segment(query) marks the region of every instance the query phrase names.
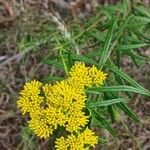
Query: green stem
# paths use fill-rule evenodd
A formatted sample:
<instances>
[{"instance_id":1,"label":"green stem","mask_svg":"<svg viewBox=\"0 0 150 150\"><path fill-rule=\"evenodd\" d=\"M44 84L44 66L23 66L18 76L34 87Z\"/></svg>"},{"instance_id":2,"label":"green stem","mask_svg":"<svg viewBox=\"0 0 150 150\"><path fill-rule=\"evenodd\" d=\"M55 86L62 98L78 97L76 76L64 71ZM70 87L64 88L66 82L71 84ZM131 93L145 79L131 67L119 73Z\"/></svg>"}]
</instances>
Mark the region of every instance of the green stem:
<instances>
[{"instance_id":1,"label":"green stem","mask_svg":"<svg viewBox=\"0 0 150 150\"><path fill-rule=\"evenodd\" d=\"M68 77L68 71L67 66L65 62L63 54L62 55L62 50L60 50L60 54L62 61L65 71L65 72Z\"/></svg>"}]
</instances>

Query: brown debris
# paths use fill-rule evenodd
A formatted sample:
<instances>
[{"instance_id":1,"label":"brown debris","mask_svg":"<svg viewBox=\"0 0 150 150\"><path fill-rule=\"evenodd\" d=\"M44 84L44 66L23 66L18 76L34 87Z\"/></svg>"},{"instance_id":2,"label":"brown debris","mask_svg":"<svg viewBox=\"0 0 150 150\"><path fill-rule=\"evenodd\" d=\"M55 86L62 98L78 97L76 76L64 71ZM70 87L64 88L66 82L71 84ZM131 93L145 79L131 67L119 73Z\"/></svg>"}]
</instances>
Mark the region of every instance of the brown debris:
<instances>
[{"instance_id":1,"label":"brown debris","mask_svg":"<svg viewBox=\"0 0 150 150\"><path fill-rule=\"evenodd\" d=\"M0 0L0 6L1 4L4 8L4 9L9 16L8 17L0 16L0 24L5 24L11 22L12 22L16 19L16 15L10 3L9 3L4 0Z\"/></svg>"}]
</instances>

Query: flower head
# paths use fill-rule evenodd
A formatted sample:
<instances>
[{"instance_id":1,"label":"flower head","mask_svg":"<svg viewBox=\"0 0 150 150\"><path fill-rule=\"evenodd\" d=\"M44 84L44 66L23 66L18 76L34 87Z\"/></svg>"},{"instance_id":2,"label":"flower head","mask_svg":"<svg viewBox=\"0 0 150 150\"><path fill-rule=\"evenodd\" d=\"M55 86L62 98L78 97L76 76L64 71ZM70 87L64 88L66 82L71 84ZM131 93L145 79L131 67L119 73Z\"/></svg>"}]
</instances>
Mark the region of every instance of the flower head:
<instances>
[{"instance_id":1,"label":"flower head","mask_svg":"<svg viewBox=\"0 0 150 150\"><path fill-rule=\"evenodd\" d=\"M102 85L104 80L106 79L107 75L107 74L99 70L93 65L90 69L89 67L88 73L90 77L91 79L92 77L92 84L98 86L98 85Z\"/></svg>"},{"instance_id":2,"label":"flower head","mask_svg":"<svg viewBox=\"0 0 150 150\"><path fill-rule=\"evenodd\" d=\"M26 84L23 91L21 92L21 96L19 100L17 101L19 108L21 108L22 112L29 113L31 120L27 123L29 123L29 127L40 137L45 138L49 137L52 134L53 130L57 129L58 126L63 126L65 127L67 131L72 132L77 130L86 125L88 121L88 116L85 115L83 109L85 106L86 96L84 92L78 91L72 86L66 80L58 82L52 86L47 84L43 85L39 82L34 80ZM30 90L28 89L34 89L34 91Z\"/></svg>"},{"instance_id":3,"label":"flower head","mask_svg":"<svg viewBox=\"0 0 150 150\"><path fill-rule=\"evenodd\" d=\"M84 89L86 87L90 87L92 84L92 78L90 77L88 72L89 68L90 67L86 67L84 63L80 62L79 62L75 64L71 69L69 73L69 77L70 76L68 80L71 85L76 87L76 89Z\"/></svg>"},{"instance_id":4,"label":"flower head","mask_svg":"<svg viewBox=\"0 0 150 150\"><path fill-rule=\"evenodd\" d=\"M80 62L74 65L71 69L69 73L69 77L67 79L57 82L53 85L46 84L44 85L40 82L34 80L25 84L24 89L20 93L20 97L17 103L18 106L21 110L23 114L29 114L30 119L28 122L30 127L34 132L38 136L45 139L49 137L53 134L53 131L59 127L63 127L69 135L68 137L62 137L56 140L56 146L55 146L57 150L81 150L88 149L98 143L97 136L95 136L93 131L89 129L85 129L83 132L79 132L84 129L89 120L89 116L86 115L84 110L87 98L86 96L85 89L88 87L102 85L104 80L106 79L107 74L97 69L95 66L91 67L86 67L84 63Z\"/></svg>"},{"instance_id":5,"label":"flower head","mask_svg":"<svg viewBox=\"0 0 150 150\"><path fill-rule=\"evenodd\" d=\"M70 114L68 118L66 126L66 130L70 132L76 131L84 127L89 121L89 116L86 116L84 112L80 111L75 111L71 113Z\"/></svg>"},{"instance_id":6,"label":"flower head","mask_svg":"<svg viewBox=\"0 0 150 150\"><path fill-rule=\"evenodd\" d=\"M86 130L80 133L70 134L67 138L61 137L56 139L55 146L56 149L59 150L85 150L85 149L88 150L91 148L89 147L94 147L98 142L98 138L94 133L93 131L87 128Z\"/></svg>"},{"instance_id":7,"label":"flower head","mask_svg":"<svg viewBox=\"0 0 150 150\"><path fill-rule=\"evenodd\" d=\"M26 83L23 90L20 93L21 96L20 97L18 101L17 102L18 107L20 108L23 114L27 114L26 113L38 111L40 109L40 105L43 101L43 97L40 96L40 89L42 85L42 83L38 81L32 80L34 81L28 82Z\"/></svg>"},{"instance_id":8,"label":"flower head","mask_svg":"<svg viewBox=\"0 0 150 150\"><path fill-rule=\"evenodd\" d=\"M79 62L75 64L71 69L69 73L69 80L68 78L69 84L70 84L74 86L78 89L84 89L86 87L90 87L96 85L96 86L104 84L103 83L103 82L106 78L107 74L97 69L95 66L91 67L86 67L84 63Z\"/></svg>"},{"instance_id":9,"label":"flower head","mask_svg":"<svg viewBox=\"0 0 150 150\"><path fill-rule=\"evenodd\" d=\"M51 136L53 132L54 128L55 130L54 125L48 123L48 121L45 116L47 115L44 113L44 110L41 110L40 114L35 115L29 122L28 120L29 126L32 130L33 130L36 135L42 138L46 138L45 139Z\"/></svg>"}]
</instances>

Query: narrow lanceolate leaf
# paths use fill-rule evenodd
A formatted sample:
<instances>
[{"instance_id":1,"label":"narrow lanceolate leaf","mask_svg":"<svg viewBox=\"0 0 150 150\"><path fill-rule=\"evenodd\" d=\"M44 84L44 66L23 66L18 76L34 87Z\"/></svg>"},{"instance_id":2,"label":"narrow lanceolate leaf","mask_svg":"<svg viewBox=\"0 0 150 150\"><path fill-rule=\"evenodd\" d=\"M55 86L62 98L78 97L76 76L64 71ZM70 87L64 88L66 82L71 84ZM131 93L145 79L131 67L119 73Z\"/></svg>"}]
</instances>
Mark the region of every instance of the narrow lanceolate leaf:
<instances>
[{"instance_id":1,"label":"narrow lanceolate leaf","mask_svg":"<svg viewBox=\"0 0 150 150\"><path fill-rule=\"evenodd\" d=\"M148 17L150 17L150 11L149 10L142 6L135 6L135 9L140 13Z\"/></svg>"},{"instance_id":2,"label":"narrow lanceolate leaf","mask_svg":"<svg viewBox=\"0 0 150 150\"><path fill-rule=\"evenodd\" d=\"M137 54L133 51L126 49L127 50L122 50L122 52L129 56L134 57L132 58L137 59L142 61L146 61L150 60L150 58L147 58Z\"/></svg>"},{"instance_id":3,"label":"narrow lanceolate leaf","mask_svg":"<svg viewBox=\"0 0 150 150\"><path fill-rule=\"evenodd\" d=\"M142 90L146 92L143 94L148 93L145 95L149 95L150 92L140 85L130 77L121 70L116 67L115 65L111 64L106 64L106 68L107 67L122 78L123 79L133 86Z\"/></svg>"},{"instance_id":4,"label":"narrow lanceolate leaf","mask_svg":"<svg viewBox=\"0 0 150 150\"><path fill-rule=\"evenodd\" d=\"M121 102L122 103L117 103L116 106L124 112L127 114L125 115L127 115L135 121L138 122L140 122L139 118L137 116L125 103Z\"/></svg>"},{"instance_id":5,"label":"narrow lanceolate leaf","mask_svg":"<svg viewBox=\"0 0 150 150\"><path fill-rule=\"evenodd\" d=\"M129 11L128 12L129 7L128 9L129 1L127 0L123 0L123 13L125 17L127 15Z\"/></svg>"},{"instance_id":6,"label":"narrow lanceolate leaf","mask_svg":"<svg viewBox=\"0 0 150 150\"><path fill-rule=\"evenodd\" d=\"M103 48L99 50L101 55L100 56L99 67L102 68L106 61L106 57L108 53L108 50L110 47L113 36L113 32L115 21L112 17L111 25L106 37L105 42Z\"/></svg>"},{"instance_id":7,"label":"narrow lanceolate leaf","mask_svg":"<svg viewBox=\"0 0 150 150\"><path fill-rule=\"evenodd\" d=\"M59 69L64 70L63 64L61 64L61 63L54 60L45 59L44 58L43 63L54 66Z\"/></svg>"},{"instance_id":8,"label":"narrow lanceolate leaf","mask_svg":"<svg viewBox=\"0 0 150 150\"><path fill-rule=\"evenodd\" d=\"M67 64L68 70L70 70L73 64L73 61L71 55L71 51L69 51L68 54L67 59L68 57L68 61Z\"/></svg>"},{"instance_id":9,"label":"narrow lanceolate leaf","mask_svg":"<svg viewBox=\"0 0 150 150\"><path fill-rule=\"evenodd\" d=\"M135 16L134 15L134 19L136 19L138 21L143 21L149 23L150 22L150 18L148 17Z\"/></svg>"},{"instance_id":10,"label":"narrow lanceolate leaf","mask_svg":"<svg viewBox=\"0 0 150 150\"><path fill-rule=\"evenodd\" d=\"M121 85L126 85L124 81L121 77L116 74L115 75L116 81ZM131 93L127 92L125 92L130 99L132 98L131 95Z\"/></svg>"},{"instance_id":11,"label":"narrow lanceolate leaf","mask_svg":"<svg viewBox=\"0 0 150 150\"><path fill-rule=\"evenodd\" d=\"M132 118L134 121L139 122L140 122L138 117L137 116L128 106L126 106L128 105L123 102L119 102L121 103L116 103L115 105L124 112L127 113L125 114L129 116L128 117ZM118 97L116 94L116 93L109 92L108 94L107 92L107 97L111 99L115 98L119 98Z\"/></svg>"},{"instance_id":12,"label":"narrow lanceolate leaf","mask_svg":"<svg viewBox=\"0 0 150 150\"><path fill-rule=\"evenodd\" d=\"M91 89L87 90L87 94L88 93L92 94L92 91L103 92L132 92L145 95L148 96L150 96L150 92L148 91L143 90L143 89L130 86L120 85L116 86L112 86L100 87L89 88Z\"/></svg>"},{"instance_id":13,"label":"narrow lanceolate leaf","mask_svg":"<svg viewBox=\"0 0 150 150\"><path fill-rule=\"evenodd\" d=\"M88 32L89 36L93 36L92 37L96 38L96 40L104 42L105 40L105 35L106 37L105 33L99 31L98 33L96 29L95 31L92 30Z\"/></svg>"},{"instance_id":14,"label":"narrow lanceolate leaf","mask_svg":"<svg viewBox=\"0 0 150 150\"><path fill-rule=\"evenodd\" d=\"M107 112L108 112L111 119L111 122L114 123L115 119L114 110L112 106L112 105L108 106L107 107ZM104 98L107 100L110 99L114 99L107 96L109 95L105 92L104 94ZM106 86L106 83L105 84Z\"/></svg>"},{"instance_id":15,"label":"narrow lanceolate leaf","mask_svg":"<svg viewBox=\"0 0 150 150\"><path fill-rule=\"evenodd\" d=\"M43 81L43 82L47 82L45 83L50 82L54 82L63 80L64 78L59 77L55 76L48 76L44 78Z\"/></svg>"},{"instance_id":16,"label":"narrow lanceolate leaf","mask_svg":"<svg viewBox=\"0 0 150 150\"><path fill-rule=\"evenodd\" d=\"M90 102L86 104L86 107L89 108L102 107L110 106L114 104L122 102L126 102L126 100L122 98L117 98L119 99L114 99L106 100L95 102Z\"/></svg>"},{"instance_id":17,"label":"narrow lanceolate leaf","mask_svg":"<svg viewBox=\"0 0 150 150\"><path fill-rule=\"evenodd\" d=\"M150 44L143 43L141 44L137 44L129 45L125 45L117 46L116 49L121 50L131 49L135 49L143 47L149 46Z\"/></svg>"},{"instance_id":18,"label":"narrow lanceolate leaf","mask_svg":"<svg viewBox=\"0 0 150 150\"><path fill-rule=\"evenodd\" d=\"M142 27L143 26L147 25L148 23L143 21L141 22L135 22L127 25L128 30L134 30Z\"/></svg>"},{"instance_id":19,"label":"narrow lanceolate leaf","mask_svg":"<svg viewBox=\"0 0 150 150\"><path fill-rule=\"evenodd\" d=\"M91 116L97 121L99 126L102 127L102 126L108 130L114 137L117 137L117 133L116 132L109 124L98 112L94 110L90 110L91 112Z\"/></svg>"},{"instance_id":20,"label":"narrow lanceolate leaf","mask_svg":"<svg viewBox=\"0 0 150 150\"><path fill-rule=\"evenodd\" d=\"M98 67L98 63L92 59L89 58L85 56L77 55L73 55L71 56L73 60L84 61L85 63L97 65Z\"/></svg>"},{"instance_id":21,"label":"narrow lanceolate leaf","mask_svg":"<svg viewBox=\"0 0 150 150\"><path fill-rule=\"evenodd\" d=\"M115 41L119 41L118 40L121 36L128 23L130 20L130 18L131 20L133 16L132 15L130 16L125 18L125 19L121 24L119 27L119 29L116 35L115 40Z\"/></svg>"}]
</instances>

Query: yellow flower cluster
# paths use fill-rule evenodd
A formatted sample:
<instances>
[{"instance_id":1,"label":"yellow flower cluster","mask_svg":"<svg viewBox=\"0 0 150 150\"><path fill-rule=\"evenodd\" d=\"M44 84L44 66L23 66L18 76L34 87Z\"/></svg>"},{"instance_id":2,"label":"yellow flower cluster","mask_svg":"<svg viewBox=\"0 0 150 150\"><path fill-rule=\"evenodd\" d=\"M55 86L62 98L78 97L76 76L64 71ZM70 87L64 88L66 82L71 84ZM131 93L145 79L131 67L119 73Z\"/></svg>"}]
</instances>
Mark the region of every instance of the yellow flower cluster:
<instances>
[{"instance_id":1,"label":"yellow flower cluster","mask_svg":"<svg viewBox=\"0 0 150 150\"><path fill-rule=\"evenodd\" d=\"M96 85L102 85L104 80L106 79L107 74L97 69L95 66L91 67L86 67L84 63L79 62L74 65L71 69L69 73L69 77L67 79L57 82L53 85L48 84L44 85L38 81L32 81L25 84L24 89L20 93L20 97L17 103L18 107L22 110L22 114L29 114L30 118L28 122L30 127L34 132L38 136L42 138L47 138L51 136L54 130L58 128L59 126L63 126L70 135L66 138L62 137L56 141L56 147L58 150L63 149L61 150L69 149L73 150L77 149L78 150L83 149L87 146L94 146L97 142L97 136L95 136L91 130L87 129L82 133L80 133L80 129L84 130L83 129L88 122L90 116L86 116L84 111L86 99L85 88L90 87Z\"/></svg>"},{"instance_id":2,"label":"yellow flower cluster","mask_svg":"<svg viewBox=\"0 0 150 150\"><path fill-rule=\"evenodd\" d=\"M90 87L96 85L96 86L101 85L102 85L104 80L106 79L107 75L107 74L99 70L94 66L90 67L86 67L84 63L80 62L78 63L76 63L71 69L69 73L69 77L70 76L68 80L69 80L69 84L70 84L78 89L82 89L86 87Z\"/></svg>"},{"instance_id":3,"label":"yellow flower cluster","mask_svg":"<svg viewBox=\"0 0 150 150\"><path fill-rule=\"evenodd\" d=\"M68 138L61 137L56 140L55 145L56 143L55 148L58 150L83 150L91 148L89 147L94 147L94 145L98 143L98 141L97 136L95 136L93 131L87 128L86 130L81 133L77 133L76 135L72 134L67 137Z\"/></svg>"},{"instance_id":4,"label":"yellow flower cluster","mask_svg":"<svg viewBox=\"0 0 150 150\"><path fill-rule=\"evenodd\" d=\"M43 84L39 82L34 80L34 81L29 82L25 84L24 88L25 89L21 91L20 94L21 95L19 100L17 102L18 106L21 110L23 115L27 113L34 113L35 111L37 112L39 110L40 106L44 99L41 95L40 97L40 89L42 85Z\"/></svg>"}]
</instances>

